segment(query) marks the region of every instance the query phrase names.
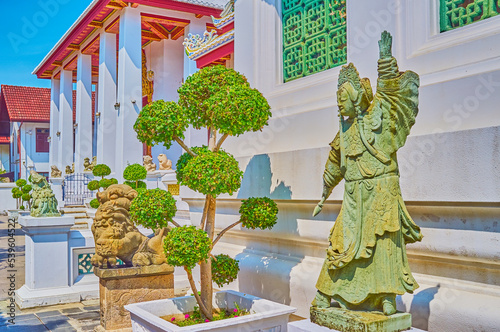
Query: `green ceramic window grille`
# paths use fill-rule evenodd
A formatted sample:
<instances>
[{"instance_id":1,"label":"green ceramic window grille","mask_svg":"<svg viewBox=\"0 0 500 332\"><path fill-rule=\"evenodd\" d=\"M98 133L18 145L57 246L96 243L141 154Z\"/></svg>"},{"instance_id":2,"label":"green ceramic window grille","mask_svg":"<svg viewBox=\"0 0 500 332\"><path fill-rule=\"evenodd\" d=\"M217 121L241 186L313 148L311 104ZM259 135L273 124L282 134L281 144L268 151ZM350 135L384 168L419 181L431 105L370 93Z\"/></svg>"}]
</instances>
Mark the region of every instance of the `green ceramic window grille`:
<instances>
[{"instance_id":1,"label":"green ceramic window grille","mask_svg":"<svg viewBox=\"0 0 500 332\"><path fill-rule=\"evenodd\" d=\"M346 0L283 0L282 5L283 39L283 60L284 82L286 82L326 70L346 63L347 48L346 35Z\"/></svg>"},{"instance_id":2,"label":"green ceramic window grille","mask_svg":"<svg viewBox=\"0 0 500 332\"><path fill-rule=\"evenodd\" d=\"M497 15L500 13L500 0L440 0L440 31L444 32L468 25Z\"/></svg>"}]
</instances>

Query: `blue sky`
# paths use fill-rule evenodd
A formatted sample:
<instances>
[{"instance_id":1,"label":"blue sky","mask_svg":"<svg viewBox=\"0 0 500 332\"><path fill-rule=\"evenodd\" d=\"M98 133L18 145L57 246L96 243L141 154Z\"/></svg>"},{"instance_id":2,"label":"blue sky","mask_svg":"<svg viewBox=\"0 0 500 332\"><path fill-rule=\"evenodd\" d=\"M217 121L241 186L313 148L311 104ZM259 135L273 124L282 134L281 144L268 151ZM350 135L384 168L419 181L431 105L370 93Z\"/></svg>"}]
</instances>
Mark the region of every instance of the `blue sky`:
<instances>
[{"instance_id":1,"label":"blue sky","mask_svg":"<svg viewBox=\"0 0 500 332\"><path fill-rule=\"evenodd\" d=\"M27 1L17 0L3 0L0 23L1 32L0 38L0 84L32 86L41 87L50 87L50 80L36 78L36 76L31 74L34 69L87 7L92 0L31 0Z\"/></svg>"}]
</instances>

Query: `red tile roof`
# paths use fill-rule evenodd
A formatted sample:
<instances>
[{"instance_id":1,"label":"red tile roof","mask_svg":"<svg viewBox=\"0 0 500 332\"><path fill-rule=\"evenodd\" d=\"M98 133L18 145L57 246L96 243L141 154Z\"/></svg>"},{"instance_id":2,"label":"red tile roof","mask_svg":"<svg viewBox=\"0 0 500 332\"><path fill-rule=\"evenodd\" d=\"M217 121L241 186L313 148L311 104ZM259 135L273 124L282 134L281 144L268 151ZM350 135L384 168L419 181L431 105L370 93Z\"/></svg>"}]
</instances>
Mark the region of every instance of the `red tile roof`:
<instances>
[{"instance_id":1,"label":"red tile roof","mask_svg":"<svg viewBox=\"0 0 500 332\"><path fill-rule=\"evenodd\" d=\"M9 144L10 142L10 137L8 136L0 136L0 144Z\"/></svg>"},{"instance_id":2,"label":"red tile roof","mask_svg":"<svg viewBox=\"0 0 500 332\"><path fill-rule=\"evenodd\" d=\"M1 92L5 101L10 121L39 122L49 122L50 118L50 88L40 88L19 86L1 85Z\"/></svg>"},{"instance_id":3,"label":"red tile roof","mask_svg":"<svg viewBox=\"0 0 500 332\"><path fill-rule=\"evenodd\" d=\"M50 122L50 113L51 93L50 88L42 88L19 86L1 85L1 92L4 97L9 117L11 122ZM73 91L73 122L76 118L76 91ZM92 92L92 118L94 118L95 106L95 92Z\"/></svg>"}]
</instances>

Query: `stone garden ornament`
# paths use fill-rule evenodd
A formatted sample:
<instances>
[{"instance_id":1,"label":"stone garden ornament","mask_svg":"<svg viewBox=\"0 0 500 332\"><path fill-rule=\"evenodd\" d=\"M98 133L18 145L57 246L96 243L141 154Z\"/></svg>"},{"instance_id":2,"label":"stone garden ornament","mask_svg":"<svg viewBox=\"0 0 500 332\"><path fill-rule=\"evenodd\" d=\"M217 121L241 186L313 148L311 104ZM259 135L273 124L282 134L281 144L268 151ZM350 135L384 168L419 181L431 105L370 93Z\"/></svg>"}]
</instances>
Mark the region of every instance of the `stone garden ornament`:
<instances>
[{"instance_id":1,"label":"stone garden ornament","mask_svg":"<svg viewBox=\"0 0 500 332\"><path fill-rule=\"evenodd\" d=\"M60 178L62 177L62 173L58 168L56 165L52 165L51 168L51 178Z\"/></svg>"},{"instance_id":2,"label":"stone garden ornament","mask_svg":"<svg viewBox=\"0 0 500 332\"><path fill-rule=\"evenodd\" d=\"M396 295L414 291L418 286L410 271L405 245L423 239L420 230L407 211L400 190L397 152L404 144L418 112L419 75L411 71L399 72L396 59L392 55L392 36L385 30L379 42L379 50L377 91L374 96L368 78L361 79L357 70L352 63L342 68L339 75L337 95L340 121L340 129L333 141L324 172L322 198L315 209L313 215L318 214L335 186L344 178L345 182L344 197L341 210L331 232L325 261L316 285L318 291L311 309L311 319L319 324L334 328L339 326L331 322L337 319L322 309L329 308L333 298L344 309L359 311L379 311L388 316L396 314Z\"/></svg>"},{"instance_id":3,"label":"stone garden ornament","mask_svg":"<svg viewBox=\"0 0 500 332\"><path fill-rule=\"evenodd\" d=\"M153 159L152 157L148 155L144 155L143 158L143 166L146 168L147 172L153 172L155 171L157 166L156 165L153 161Z\"/></svg>"},{"instance_id":4,"label":"stone garden ornament","mask_svg":"<svg viewBox=\"0 0 500 332\"><path fill-rule=\"evenodd\" d=\"M172 168L172 161L167 158L165 154L159 154L158 156L159 166L159 170L171 170Z\"/></svg>"},{"instance_id":5,"label":"stone garden ornament","mask_svg":"<svg viewBox=\"0 0 500 332\"><path fill-rule=\"evenodd\" d=\"M51 217L60 216L58 209L58 203L56 198L52 190L45 177L39 174L32 169L30 172L30 180L32 184L32 203L30 213L31 217Z\"/></svg>"}]
</instances>

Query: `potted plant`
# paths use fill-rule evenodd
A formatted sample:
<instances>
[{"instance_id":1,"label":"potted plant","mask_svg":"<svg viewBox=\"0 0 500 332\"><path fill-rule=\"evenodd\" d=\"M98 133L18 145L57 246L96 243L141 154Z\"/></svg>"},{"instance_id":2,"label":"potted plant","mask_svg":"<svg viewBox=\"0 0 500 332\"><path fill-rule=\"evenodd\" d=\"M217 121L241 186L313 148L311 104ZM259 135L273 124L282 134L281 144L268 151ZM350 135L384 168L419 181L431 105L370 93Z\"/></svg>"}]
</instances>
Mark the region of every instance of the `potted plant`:
<instances>
[{"instance_id":1,"label":"potted plant","mask_svg":"<svg viewBox=\"0 0 500 332\"><path fill-rule=\"evenodd\" d=\"M99 191L107 189L110 185L115 184L119 184L116 178L106 179L105 176L111 175L111 170L108 165L102 164L96 164L92 170L92 174L96 177L101 177L101 180L92 180L87 184L87 188L92 191ZM100 204L96 197L89 202L90 207L94 209L98 208Z\"/></svg>"},{"instance_id":2,"label":"potted plant","mask_svg":"<svg viewBox=\"0 0 500 332\"><path fill-rule=\"evenodd\" d=\"M248 324L250 316L242 316L220 322L220 315L214 315L214 310L222 310L222 316L231 316L231 311L239 313L243 310L258 313L253 317L263 324L268 324L264 318L273 319L280 315L282 321L276 324L286 329L287 316L296 309L232 291L213 293L212 281L221 286L236 279L239 270L238 261L226 255L213 255L212 250L225 232L238 225L249 228L272 228L277 220L278 209L275 202L266 197L244 200L239 211L241 215L239 220L222 230L219 234L215 234L216 197L225 193L232 195L239 189L243 174L235 158L220 148L228 136L238 136L246 132L260 130L266 125L271 114L267 101L258 90L252 89L244 76L223 66L210 66L202 69L188 78L178 90L179 102L156 101L143 108L134 126L140 140L148 145L161 144L169 148L174 140L186 151L177 162L177 179L179 183L205 195L205 204L200 226L179 226L172 222L172 216L159 209L145 207L158 205L162 202L145 201L152 195L138 195L131 204L131 214L138 223L157 223L153 227L165 227L165 223L171 222L175 226L165 237L164 248L168 263L175 266L182 266L186 271L194 296L127 305L125 309L130 310L134 329L138 331L140 326L157 331L186 331L180 327L158 317L165 316L179 320L176 315L197 315L203 323L214 325L210 330L233 324L234 331L241 324ZM190 148L183 142L185 129L190 125L197 129L207 128L209 132L208 146ZM199 293L192 272L196 265L200 265L201 288ZM264 307L268 308L265 313L259 310ZM198 330L190 326L189 331ZM177 308L183 308L183 313ZM138 209L141 205L144 210Z\"/></svg>"}]
</instances>

